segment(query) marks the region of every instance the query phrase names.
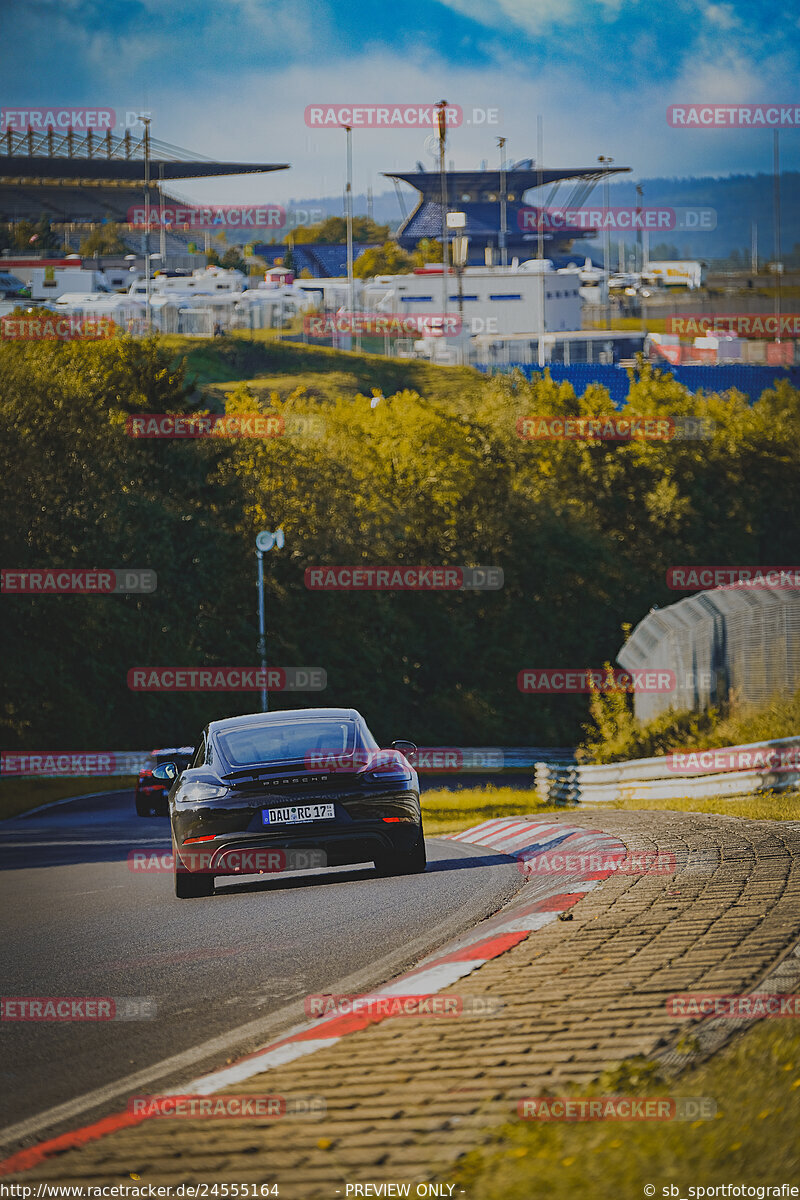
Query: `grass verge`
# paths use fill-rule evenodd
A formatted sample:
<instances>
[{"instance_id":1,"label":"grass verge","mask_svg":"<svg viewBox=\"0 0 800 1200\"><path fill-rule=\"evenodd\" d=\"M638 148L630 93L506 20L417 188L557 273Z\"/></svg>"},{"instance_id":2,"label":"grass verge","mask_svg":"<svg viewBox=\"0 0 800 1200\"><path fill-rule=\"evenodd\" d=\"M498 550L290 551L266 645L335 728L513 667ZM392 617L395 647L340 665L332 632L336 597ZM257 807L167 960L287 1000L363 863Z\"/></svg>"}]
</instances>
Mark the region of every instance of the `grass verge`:
<instances>
[{"instance_id":1,"label":"grass verge","mask_svg":"<svg viewBox=\"0 0 800 1200\"><path fill-rule=\"evenodd\" d=\"M231 336L203 339L166 335L159 341L178 361L186 359L188 379L201 391L212 386L246 380L256 391L260 386L281 392L292 390L301 381L314 394L322 397L368 395L375 386L388 396L404 389L457 401L466 385L481 377L473 368L435 365L423 361L387 358L380 354L348 352L261 336ZM211 394L217 396L229 389L216 386ZM328 386L325 376L336 377Z\"/></svg>"},{"instance_id":2,"label":"grass verge","mask_svg":"<svg viewBox=\"0 0 800 1200\"><path fill-rule=\"evenodd\" d=\"M134 788L135 776L118 777L92 777L5 779L0 782L0 820L4 820L51 802L75 796Z\"/></svg>"},{"instance_id":3,"label":"grass verge","mask_svg":"<svg viewBox=\"0 0 800 1200\"><path fill-rule=\"evenodd\" d=\"M422 792L421 799L424 826L426 835L435 836L464 830L491 818L502 818L519 815L542 814L563 811L564 806L544 805L535 791L488 785L482 787L466 788L457 790L435 789Z\"/></svg>"},{"instance_id":4,"label":"grass verge","mask_svg":"<svg viewBox=\"0 0 800 1200\"><path fill-rule=\"evenodd\" d=\"M750 819L769 820L800 820L800 792L794 790L786 792L767 792L755 795L729 798L717 797L706 799L679 798L668 800L651 800L635 798L602 804L580 807L625 809L638 811L647 810L668 810L707 813L716 813Z\"/></svg>"},{"instance_id":5,"label":"grass verge","mask_svg":"<svg viewBox=\"0 0 800 1200\"><path fill-rule=\"evenodd\" d=\"M516 1119L494 1132L488 1145L469 1153L457 1167L455 1195L460 1188L482 1200L527 1200L534 1195L559 1200L642 1200L643 1196L690 1197L689 1186L795 1184L800 1163L800 1140L796 1137L800 1115L800 1031L790 1018L765 1021L737 1038L705 1065L686 1072L668 1085L657 1075L657 1065L634 1060L601 1077L594 1086L578 1091L556 1088L558 1095L710 1097L717 1105L716 1117L693 1121L641 1121L547 1122Z\"/></svg>"}]
</instances>

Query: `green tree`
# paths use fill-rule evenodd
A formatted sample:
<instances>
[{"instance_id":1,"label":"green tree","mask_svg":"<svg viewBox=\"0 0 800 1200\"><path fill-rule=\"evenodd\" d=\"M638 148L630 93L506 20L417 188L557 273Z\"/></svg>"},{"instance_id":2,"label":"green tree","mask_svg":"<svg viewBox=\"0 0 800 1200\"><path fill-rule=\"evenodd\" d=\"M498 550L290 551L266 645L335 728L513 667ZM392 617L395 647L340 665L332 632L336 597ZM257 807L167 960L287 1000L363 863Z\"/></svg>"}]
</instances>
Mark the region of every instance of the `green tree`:
<instances>
[{"instance_id":1,"label":"green tree","mask_svg":"<svg viewBox=\"0 0 800 1200\"><path fill-rule=\"evenodd\" d=\"M353 270L354 276L361 278L367 278L382 274L404 273L412 270L415 264L414 258L398 246L396 242L387 241L381 246L363 251L355 260Z\"/></svg>"},{"instance_id":2,"label":"green tree","mask_svg":"<svg viewBox=\"0 0 800 1200\"><path fill-rule=\"evenodd\" d=\"M130 666L254 663L252 538L258 529L285 526L286 550L270 561L271 662L321 665L329 676L321 703L362 707L382 741L404 734L421 744L574 745L588 716L588 697L522 695L515 684L521 669L613 663L621 642L620 628L681 597L666 585L666 567L685 562L792 564L800 555L800 443L800 392L783 381L751 404L741 393L691 394L669 375L644 367L633 377L624 416L698 416L716 423L712 438L628 443L524 440L517 421L532 415L598 415L611 410L607 390L592 384L581 397L546 374L494 376L431 369L423 395L404 386L408 366L377 402L369 394L328 399L333 388L256 397L245 385L230 385L228 413L275 412L285 419L284 437L139 441L125 434L126 415L145 412L183 412L193 401L186 375L157 344L123 337L104 344L0 343L0 500L15 517L0 530L2 562L18 566L150 566L159 576L153 596L8 597L0 638L8 698L0 715L5 746L75 748L92 728L99 748L192 739L205 719L253 708L252 695L131 694L125 679ZM495 565L505 574L499 591L337 592L306 588L304 570L332 564ZM306 348L269 345L256 361L246 341L198 349L213 356L215 378L313 369ZM603 742L632 745L628 708L616 702L593 709ZM392 379L384 360L346 356L370 392L377 370ZM326 350L312 358L346 380L340 357ZM275 697L275 707L294 706L294 697Z\"/></svg>"},{"instance_id":3,"label":"green tree","mask_svg":"<svg viewBox=\"0 0 800 1200\"><path fill-rule=\"evenodd\" d=\"M415 265L421 267L429 263L434 263L443 262L443 251L441 241L433 239L423 238L416 245L412 255Z\"/></svg>"},{"instance_id":4,"label":"green tree","mask_svg":"<svg viewBox=\"0 0 800 1200\"><path fill-rule=\"evenodd\" d=\"M293 230L293 239L296 244L318 243L333 244L341 244L346 242L347 234L347 223L345 217L328 217L324 221L314 225L300 226ZM389 226L377 224L370 218L365 216L353 216L353 238L355 242L366 243L384 242L389 236Z\"/></svg>"},{"instance_id":5,"label":"green tree","mask_svg":"<svg viewBox=\"0 0 800 1200\"><path fill-rule=\"evenodd\" d=\"M58 252L63 244L63 239L53 231L49 217L42 215L37 222L22 220L13 225L12 242L13 248L19 252L28 253L34 251L38 253Z\"/></svg>"},{"instance_id":6,"label":"green tree","mask_svg":"<svg viewBox=\"0 0 800 1200\"><path fill-rule=\"evenodd\" d=\"M96 745L107 748L191 741L212 711L229 712L231 698L134 693L127 687L127 672L134 665L253 662L254 633L250 607L250 558L230 536L229 517L239 509L238 498L215 493L209 482L225 443L141 440L127 435L124 422L128 413L186 411L189 389L183 372L155 342L119 338L103 344L6 342L0 345L3 385L0 403L2 502L16 519L3 523L0 539L3 562L21 567L149 567L157 573L158 589L150 595L17 597L0 630L7 698L0 712L3 743L12 746L51 743L58 748L80 745L90 731ZM253 702L242 695L243 708Z\"/></svg>"},{"instance_id":7,"label":"green tree","mask_svg":"<svg viewBox=\"0 0 800 1200\"><path fill-rule=\"evenodd\" d=\"M86 257L108 255L119 255L127 253L129 249L122 237L120 226L114 222L108 222L98 226L82 239L80 246L80 254Z\"/></svg>"}]
</instances>

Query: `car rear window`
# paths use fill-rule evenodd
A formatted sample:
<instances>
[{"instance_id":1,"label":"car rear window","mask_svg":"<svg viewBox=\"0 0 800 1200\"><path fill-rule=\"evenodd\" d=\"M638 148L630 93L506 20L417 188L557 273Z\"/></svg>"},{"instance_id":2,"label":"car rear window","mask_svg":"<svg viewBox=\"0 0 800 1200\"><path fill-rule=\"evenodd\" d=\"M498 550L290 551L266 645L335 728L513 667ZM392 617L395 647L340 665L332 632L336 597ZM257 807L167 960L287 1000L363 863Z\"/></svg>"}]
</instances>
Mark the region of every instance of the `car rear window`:
<instances>
[{"instance_id":1,"label":"car rear window","mask_svg":"<svg viewBox=\"0 0 800 1200\"><path fill-rule=\"evenodd\" d=\"M324 753L331 754L349 753L355 748L362 748L364 744L357 726L353 721L317 720L318 721L274 723L262 726L249 726L217 734L217 740L226 759L235 767L274 762L301 760L310 754Z\"/></svg>"}]
</instances>

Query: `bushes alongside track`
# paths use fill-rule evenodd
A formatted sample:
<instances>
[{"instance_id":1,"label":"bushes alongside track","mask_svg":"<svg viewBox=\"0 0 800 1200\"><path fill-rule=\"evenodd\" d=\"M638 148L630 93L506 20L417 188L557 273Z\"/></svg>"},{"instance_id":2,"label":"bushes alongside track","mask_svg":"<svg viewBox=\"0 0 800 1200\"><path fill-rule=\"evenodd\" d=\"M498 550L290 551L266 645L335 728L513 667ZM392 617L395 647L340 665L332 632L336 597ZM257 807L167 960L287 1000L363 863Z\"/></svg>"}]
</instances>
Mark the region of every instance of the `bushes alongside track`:
<instances>
[{"instance_id":1,"label":"bushes alongside track","mask_svg":"<svg viewBox=\"0 0 800 1200\"><path fill-rule=\"evenodd\" d=\"M523 442L515 431L520 416L609 412L607 393L596 387L578 401L567 384L475 375L425 367L424 394L402 389L373 405L370 395L316 400L301 389L273 399L270 410L287 418L314 415L318 430L262 440L133 440L124 431L128 412L185 412L198 398L183 369L174 367L175 347L121 339L102 345L0 344L0 429L4 448L2 560L6 567L150 567L159 577L152 596L4 596L3 651L8 686L0 737L5 748L97 748L191 741L204 720L257 707L257 693L133 694L125 681L130 666L255 665L255 531L284 525L286 548L267 557L268 660L275 665L322 665L329 676L325 693L273 697L274 708L313 703L357 705L382 739L407 735L423 745L566 744L575 741L587 712L587 697L521 695L515 679L523 667L596 666L613 657L621 642L620 626L680 597L665 586L666 567L681 563L790 563L800 561L798 439L800 394L783 384L750 407L743 397L690 397L673 381L646 374L633 386L627 412L638 415L700 415L719 423L713 441L627 443ZM499 592L325 592L305 589L304 568L325 564L494 565L505 571L505 587ZM307 376L315 357L283 343L277 368L291 384L293 362ZM240 414L264 411L246 387L232 387L226 411ZM371 361L341 354L355 373L369 379Z\"/></svg>"},{"instance_id":2,"label":"bushes alongside track","mask_svg":"<svg viewBox=\"0 0 800 1200\"><path fill-rule=\"evenodd\" d=\"M592 695L590 699L591 723L584 728L585 739L575 752L579 761L589 763L608 763L662 755L674 750L706 749L747 744L798 735L800 731L800 689L792 696L784 698L777 696L762 706L742 706L733 701L701 712L665 712L643 726L634 719L629 698L624 695Z\"/></svg>"}]
</instances>

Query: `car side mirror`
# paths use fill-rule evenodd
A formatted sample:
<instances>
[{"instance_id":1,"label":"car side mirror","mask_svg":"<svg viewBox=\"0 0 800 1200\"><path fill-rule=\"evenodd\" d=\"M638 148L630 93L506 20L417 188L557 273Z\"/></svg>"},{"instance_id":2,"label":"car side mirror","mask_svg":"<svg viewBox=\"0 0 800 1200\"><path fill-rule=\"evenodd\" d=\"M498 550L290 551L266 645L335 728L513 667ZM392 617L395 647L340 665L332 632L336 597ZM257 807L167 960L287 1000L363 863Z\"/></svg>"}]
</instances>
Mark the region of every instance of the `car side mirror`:
<instances>
[{"instance_id":1,"label":"car side mirror","mask_svg":"<svg viewBox=\"0 0 800 1200\"><path fill-rule=\"evenodd\" d=\"M159 764L153 769L152 776L156 779L163 782L169 782L177 778L179 772L174 762L168 762Z\"/></svg>"},{"instance_id":2,"label":"car side mirror","mask_svg":"<svg viewBox=\"0 0 800 1200\"><path fill-rule=\"evenodd\" d=\"M406 758L409 758L415 754L417 750L416 744L410 741L404 740L396 740L391 742L391 748L396 750L403 754Z\"/></svg>"}]
</instances>

